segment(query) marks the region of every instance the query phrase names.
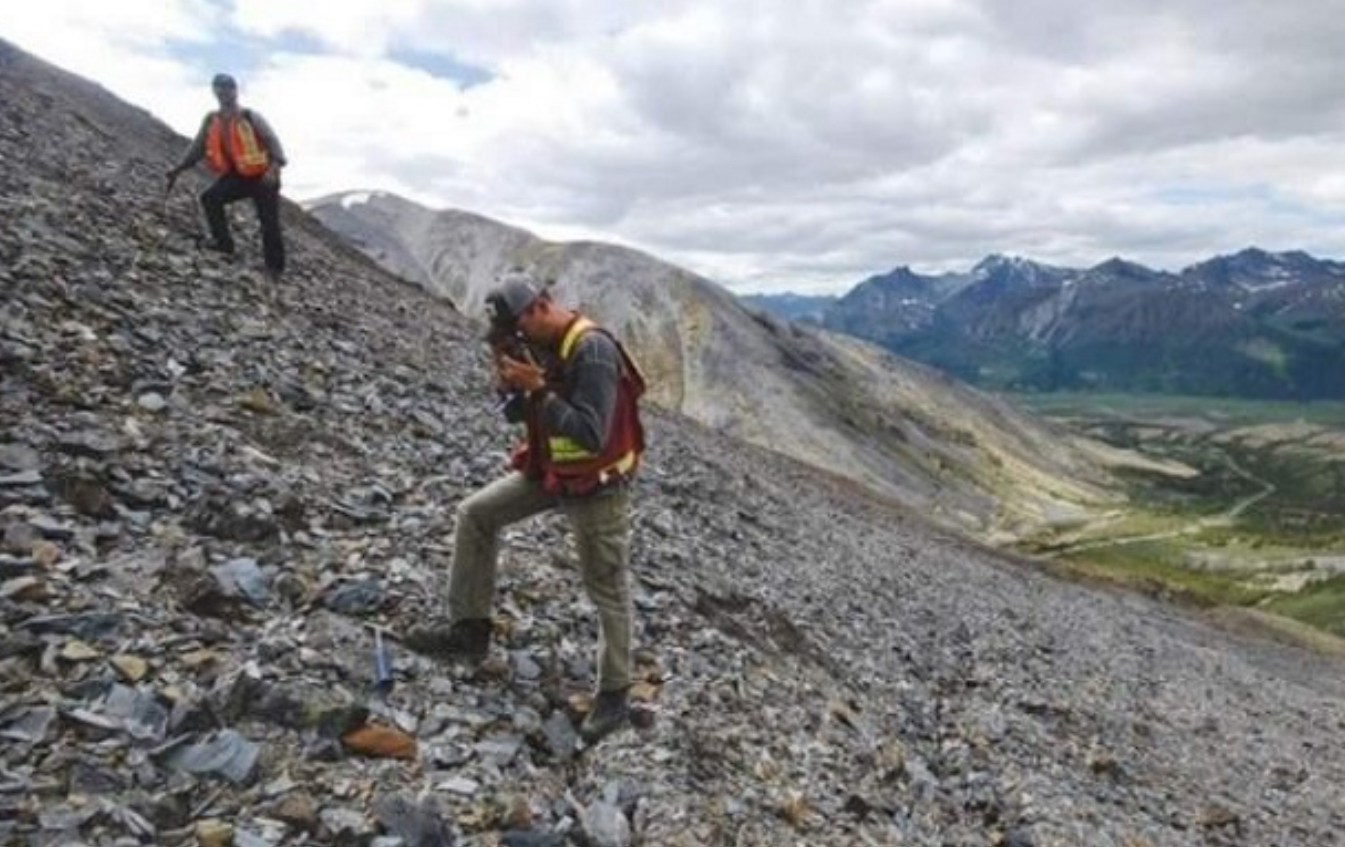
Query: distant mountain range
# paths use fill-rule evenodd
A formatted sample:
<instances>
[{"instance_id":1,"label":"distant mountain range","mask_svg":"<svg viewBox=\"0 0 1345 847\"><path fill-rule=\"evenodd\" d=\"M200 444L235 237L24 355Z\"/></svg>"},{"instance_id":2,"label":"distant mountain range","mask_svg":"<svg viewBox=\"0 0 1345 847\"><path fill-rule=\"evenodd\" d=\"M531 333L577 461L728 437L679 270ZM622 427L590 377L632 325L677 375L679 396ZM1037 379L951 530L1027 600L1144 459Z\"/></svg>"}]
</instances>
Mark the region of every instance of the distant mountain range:
<instances>
[{"instance_id":1,"label":"distant mountain range","mask_svg":"<svg viewBox=\"0 0 1345 847\"><path fill-rule=\"evenodd\" d=\"M991 255L966 273L923 275L904 267L863 281L843 296L830 299L789 294L745 296L747 303L791 319L801 319L878 343L894 352L924 362L980 386L999 389L1143 391L1285 399L1345 399L1345 264L1313 257L1300 251L1273 253L1253 248L1214 258L1175 273L1161 272L1117 258L1087 269L1057 267L1015 257Z\"/></svg>"}]
</instances>

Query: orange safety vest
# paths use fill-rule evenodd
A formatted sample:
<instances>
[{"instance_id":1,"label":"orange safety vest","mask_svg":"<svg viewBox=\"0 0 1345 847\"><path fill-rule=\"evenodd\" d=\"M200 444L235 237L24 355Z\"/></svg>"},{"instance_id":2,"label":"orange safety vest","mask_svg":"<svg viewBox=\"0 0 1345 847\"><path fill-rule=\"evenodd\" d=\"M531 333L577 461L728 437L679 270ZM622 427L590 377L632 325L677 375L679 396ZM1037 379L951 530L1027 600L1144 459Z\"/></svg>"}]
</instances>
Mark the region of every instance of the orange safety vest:
<instances>
[{"instance_id":1,"label":"orange safety vest","mask_svg":"<svg viewBox=\"0 0 1345 847\"><path fill-rule=\"evenodd\" d=\"M613 418L603 447L595 454L568 437L546 433L542 416L543 398L529 402L525 417L527 432L526 440L514 453L511 465L533 479L539 480L548 493L576 496L586 494L604 485L633 476L645 447L644 434L638 411L638 402L646 387L644 378L636 363L621 343L608 333L616 345L621 359L621 365ZM580 338L589 331L607 332L581 315L573 321L563 334L558 353L561 368L569 361Z\"/></svg>"},{"instance_id":2,"label":"orange safety vest","mask_svg":"<svg viewBox=\"0 0 1345 847\"><path fill-rule=\"evenodd\" d=\"M212 170L221 175L234 172L243 177L252 178L258 177L265 173L270 163L268 151L258 137L247 112L243 111L227 120L217 112L212 115L205 140L205 151L207 163Z\"/></svg>"}]
</instances>

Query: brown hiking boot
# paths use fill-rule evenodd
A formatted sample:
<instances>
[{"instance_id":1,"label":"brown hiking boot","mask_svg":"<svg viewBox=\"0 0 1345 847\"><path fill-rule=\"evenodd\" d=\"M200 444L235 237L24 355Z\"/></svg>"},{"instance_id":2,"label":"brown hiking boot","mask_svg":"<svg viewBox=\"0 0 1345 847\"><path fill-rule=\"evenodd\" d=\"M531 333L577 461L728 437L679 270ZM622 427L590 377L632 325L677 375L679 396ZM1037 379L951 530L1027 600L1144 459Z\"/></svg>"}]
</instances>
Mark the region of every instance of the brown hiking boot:
<instances>
[{"instance_id":1,"label":"brown hiking boot","mask_svg":"<svg viewBox=\"0 0 1345 847\"><path fill-rule=\"evenodd\" d=\"M595 699L593 710L586 716L580 728L580 734L587 743L593 744L609 734L629 724L630 714L627 689L623 688L618 690L600 692Z\"/></svg>"},{"instance_id":2,"label":"brown hiking boot","mask_svg":"<svg viewBox=\"0 0 1345 847\"><path fill-rule=\"evenodd\" d=\"M491 636L491 622L487 619L468 619L447 624L430 625L412 628L402 640L403 645L411 650L433 658L479 662L485 659L488 652Z\"/></svg>"}]
</instances>

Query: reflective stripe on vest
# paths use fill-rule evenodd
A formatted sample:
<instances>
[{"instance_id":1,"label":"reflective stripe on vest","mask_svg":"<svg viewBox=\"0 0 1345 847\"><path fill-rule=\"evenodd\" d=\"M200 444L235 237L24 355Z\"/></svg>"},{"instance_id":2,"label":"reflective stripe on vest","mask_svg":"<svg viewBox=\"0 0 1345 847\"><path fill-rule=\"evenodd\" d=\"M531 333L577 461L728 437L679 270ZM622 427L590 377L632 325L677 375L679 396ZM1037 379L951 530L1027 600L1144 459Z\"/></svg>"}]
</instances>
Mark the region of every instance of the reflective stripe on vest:
<instances>
[{"instance_id":1,"label":"reflective stripe on vest","mask_svg":"<svg viewBox=\"0 0 1345 847\"><path fill-rule=\"evenodd\" d=\"M595 458L595 454L582 447L578 442L567 436L553 436L548 439L548 450L553 462L566 462L583 461Z\"/></svg>"},{"instance_id":2,"label":"reflective stripe on vest","mask_svg":"<svg viewBox=\"0 0 1345 847\"><path fill-rule=\"evenodd\" d=\"M548 439L548 448L552 462L558 465L569 463L591 461L598 456L587 450L568 437L556 436ZM604 469L599 473L614 471L620 475L629 472L635 465L637 458L636 452L632 449Z\"/></svg>"},{"instance_id":3,"label":"reflective stripe on vest","mask_svg":"<svg viewBox=\"0 0 1345 847\"><path fill-rule=\"evenodd\" d=\"M221 174L235 172L244 177L253 178L264 174L270 163L268 152L257 136L255 129L245 114L239 114L226 121L217 112L211 120L206 141L206 157L211 168ZM226 124L230 131L226 134Z\"/></svg>"},{"instance_id":4,"label":"reflective stripe on vest","mask_svg":"<svg viewBox=\"0 0 1345 847\"><path fill-rule=\"evenodd\" d=\"M562 362L567 361L575 345L584 332L598 327L593 321L581 315L571 324L562 340L559 351L559 356ZM643 387L645 378L640 366L618 342L619 353L625 366L632 370L634 376Z\"/></svg>"},{"instance_id":5,"label":"reflective stripe on vest","mask_svg":"<svg viewBox=\"0 0 1345 847\"><path fill-rule=\"evenodd\" d=\"M562 362L568 361L575 345L583 333L596 327L594 322L580 315L568 328L561 342L559 350L559 357Z\"/></svg>"}]
</instances>

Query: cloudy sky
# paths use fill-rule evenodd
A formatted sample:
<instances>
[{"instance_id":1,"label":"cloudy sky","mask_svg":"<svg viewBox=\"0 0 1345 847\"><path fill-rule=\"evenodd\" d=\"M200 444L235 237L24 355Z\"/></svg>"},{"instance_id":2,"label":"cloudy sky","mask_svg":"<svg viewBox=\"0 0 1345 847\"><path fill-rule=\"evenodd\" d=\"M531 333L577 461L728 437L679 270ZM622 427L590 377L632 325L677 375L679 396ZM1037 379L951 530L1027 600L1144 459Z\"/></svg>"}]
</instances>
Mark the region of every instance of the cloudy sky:
<instances>
[{"instance_id":1,"label":"cloudy sky","mask_svg":"<svg viewBox=\"0 0 1345 847\"><path fill-rule=\"evenodd\" d=\"M286 194L301 200L347 189L387 189L432 206L469 209L557 239L596 238L645 249L740 290L837 291L902 263L926 271L965 268L992 251L1070 265L1090 265L1116 255L1168 269L1250 245L1345 258L1345 19L1336 0L731 0L115 0L44 0L5 6L0 36L104 85L189 134L212 103L207 80L218 69L239 76L243 102L268 116L287 146Z\"/></svg>"}]
</instances>

